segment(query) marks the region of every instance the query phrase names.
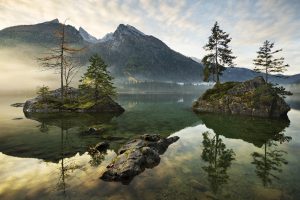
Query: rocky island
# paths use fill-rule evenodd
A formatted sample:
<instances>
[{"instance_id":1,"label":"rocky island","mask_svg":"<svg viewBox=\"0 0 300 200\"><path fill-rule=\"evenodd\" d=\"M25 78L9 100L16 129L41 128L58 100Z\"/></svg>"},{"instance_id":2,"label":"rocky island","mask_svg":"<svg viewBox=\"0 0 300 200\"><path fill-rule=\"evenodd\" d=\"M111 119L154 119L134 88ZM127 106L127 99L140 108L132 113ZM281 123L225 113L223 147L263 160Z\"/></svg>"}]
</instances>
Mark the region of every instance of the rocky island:
<instances>
[{"instance_id":1,"label":"rocky island","mask_svg":"<svg viewBox=\"0 0 300 200\"><path fill-rule=\"evenodd\" d=\"M23 111L26 115L26 113L44 113L67 112L88 112L93 113L97 112L108 113L121 113L125 111L124 109L109 96L104 96L100 97L97 101L92 100L86 101L81 101L80 97L82 96L81 91L77 89L71 87L65 90L66 95L67 93L68 99L62 103L60 100L60 96L61 92L60 89L53 90L48 92L46 96L44 95L39 95L32 99L26 101L23 107Z\"/></svg>"},{"instance_id":2,"label":"rocky island","mask_svg":"<svg viewBox=\"0 0 300 200\"><path fill-rule=\"evenodd\" d=\"M206 91L198 100L193 103L193 110L198 113L202 112L221 113L236 114L252 116L267 117L274 118L287 117L287 114L291 107L285 102L283 98L280 94L282 93L282 88L277 88L268 83L260 76L253 79L243 82L229 82L216 84L213 88Z\"/></svg>"},{"instance_id":3,"label":"rocky island","mask_svg":"<svg viewBox=\"0 0 300 200\"><path fill-rule=\"evenodd\" d=\"M26 101L23 107L24 113L43 113L70 112L78 112L101 113L121 113L125 111L120 105L113 100L116 94L116 89L113 85L113 78L110 74L104 61L99 55L95 54L89 58L90 64L81 79L79 80L78 89L69 86L77 71L71 71L75 69L77 70L78 66L73 65L70 63L62 63L60 68L61 72L61 87L58 89L50 91L48 86L40 87L37 92L38 96L35 98ZM40 59L44 67L55 66L59 66L50 62L48 56ZM64 64L67 68L63 70ZM16 107L16 104L12 105Z\"/></svg>"}]
</instances>

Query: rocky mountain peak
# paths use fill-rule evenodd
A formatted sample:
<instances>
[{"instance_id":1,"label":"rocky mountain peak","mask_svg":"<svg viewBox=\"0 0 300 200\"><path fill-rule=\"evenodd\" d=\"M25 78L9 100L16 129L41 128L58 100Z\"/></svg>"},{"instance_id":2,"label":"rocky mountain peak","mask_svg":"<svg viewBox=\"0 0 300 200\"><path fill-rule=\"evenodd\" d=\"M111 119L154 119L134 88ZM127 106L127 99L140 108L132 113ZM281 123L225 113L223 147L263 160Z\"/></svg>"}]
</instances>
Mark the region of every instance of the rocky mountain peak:
<instances>
[{"instance_id":1,"label":"rocky mountain peak","mask_svg":"<svg viewBox=\"0 0 300 200\"><path fill-rule=\"evenodd\" d=\"M81 35L84 40L89 42L94 43L98 42L97 38L88 33L86 30L81 27L79 29L80 36Z\"/></svg>"},{"instance_id":2,"label":"rocky mountain peak","mask_svg":"<svg viewBox=\"0 0 300 200\"><path fill-rule=\"evenodd\" d=\"M146 35L134 27L130 25L126 24L128 25L120 24L117 28L115 32L114 31L114 36L119 35L130 35L139 36L143 36Z\"/></svg>"},{"instance_id":3,"label":"rocky mountain peak","mask_svg":"<svg viewBox=\"0 0 300 200\"><path fill-rule=\"evenodd\" d=\"M57 18L46 22L44 23L51 24L56 24L60 23L58 19Z\"/></svg>"}]
</instances>

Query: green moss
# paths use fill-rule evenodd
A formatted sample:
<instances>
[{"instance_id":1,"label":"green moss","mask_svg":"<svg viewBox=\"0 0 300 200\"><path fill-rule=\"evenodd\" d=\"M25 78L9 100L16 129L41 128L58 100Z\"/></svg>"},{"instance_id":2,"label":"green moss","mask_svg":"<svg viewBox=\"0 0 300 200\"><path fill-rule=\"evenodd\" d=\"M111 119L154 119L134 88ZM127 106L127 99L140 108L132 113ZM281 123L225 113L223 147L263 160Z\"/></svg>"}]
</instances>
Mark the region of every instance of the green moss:
<instances>
[{"instance_id":1,"label":"green moss","mask_svg":"<svg viewBox=\"0 0 300 200\"><path fill-rule=\"evenodd\" d=\"M214 100L222 98L227 92L228 90L232 88L238 84L240 84L237 82L225 82L227 83L217 84L211 89L209 89L203 94L202 99L205 100Z\"/></svg>"},{"instance_id":2,"label":"green moss","mask_svg":"<svg viewBox=\"0 0 300 200\"><path fill-rule=\"evenodd\" d=\"M241 99L241 102L245 103L248 107L253 108L258 108L262 106L271 106L275 99L279 97L278 93L274 87L270 84L263 84L257 88L253 91L251 91L235 96ZM208 90L203 94L202 99L208 101L212 103L216 103L217 106L218 104L218 100L223 98L227 94L228 90L229 90L239 84L241 84L237 82L225 82L227 83L220 84L216 84L213 88ZM193 106L197 106L196 104Z\"/></svg>"},{"instance_id":3,"label":"green moss","mask_svg":"<svg viewBox=\"0 0 300 200\"><path fill-rule=\"evenodd\" d=\"M253 98L253 103L254 107L259 107L261 105L265 105L267 106L272 104L272 103L278 95L277 94L273 92L272 86L268 84L266 84L259 87L254 91Z\"/></svg>"},{"instance_id":4,"label":"green moss","mask_svg":"<svg viewBox=\"0 0 300 200\"><path fill-rule=\"evenodd\" d=\"M117 155L115 158L114 157L111 163L114 164L120 159Z\"/></svg>"},{"instance_id":5,"label":"green moss","mask_svg":"<svg viewBox=\"0 0 300 200\"><path fill-rule=\"evenodd\" d=\"M64 108L69 109L76 109L78 107L78 103L65 103L63 106Z\"/></svg>"},{"instance_id":6,"label":"green moss","mask_svg":"<svg viewBox=\"0 0 300 200\"><path fill-rule=\"evenodd\" d=\"M83 102L78 105L78 108L81 109L88 109L95 105L95 102L93 101L86 101L88 102Z\"/></svg>"}]
</instances>

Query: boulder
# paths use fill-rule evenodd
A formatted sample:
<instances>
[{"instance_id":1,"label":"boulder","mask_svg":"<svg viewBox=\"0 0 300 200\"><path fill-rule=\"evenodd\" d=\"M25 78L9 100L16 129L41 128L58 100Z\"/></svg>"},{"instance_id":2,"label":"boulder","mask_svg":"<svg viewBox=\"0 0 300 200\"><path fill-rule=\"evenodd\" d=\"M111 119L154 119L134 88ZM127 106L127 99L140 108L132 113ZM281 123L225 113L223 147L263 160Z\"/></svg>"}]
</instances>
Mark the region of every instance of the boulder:
<instances>
[{"instance_id":1,"label":"boulder","mask_svg":"<svg viewBox=\"0 0 300 200\"><path fill-rule=\"evenodd\" d=\"M166 138L162 138L158 135L150 135L146 134L141 136L138 138L130 141L124 145L119 149L118 154L113 160L110 165L107 166L107 170L100 178L106 181L120 181L124 184L128 184L134 177L142 172L147 168L152 168L158 165L160 161L160 155L164 153L167 149L169 145L177 141L180 138L177 136Z\"/></svg>"},{"instance_id":2,"label":"boulder","mask_svg":"<svg viewBox=\"0 0 300 200\"><path fill-rule=\"evenodd\" d=\"M271 84L266 84L265 80L260 76L250 80L243 82L228 82L221 84L216 84L213 88L206 91L197 101L193 103L193 110L196 112L201 112L224 113L246 115L253 116L278 118L281 117L286 117L288 112L290 109L289 105L285 102L283 98L276 93L274 89Z\"/></svg>"}]
</instances>

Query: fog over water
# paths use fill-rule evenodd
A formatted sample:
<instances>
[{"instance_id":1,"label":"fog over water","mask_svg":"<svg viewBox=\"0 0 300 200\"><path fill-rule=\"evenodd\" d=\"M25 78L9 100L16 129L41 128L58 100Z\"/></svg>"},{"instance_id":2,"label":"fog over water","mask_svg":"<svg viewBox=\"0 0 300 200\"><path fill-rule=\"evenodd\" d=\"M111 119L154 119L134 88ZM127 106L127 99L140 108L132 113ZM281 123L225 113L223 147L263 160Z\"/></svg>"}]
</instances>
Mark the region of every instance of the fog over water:
<instances>
[{"instance_id":1,"label":"fog over water","mask_svg":"<svg viewBox=\"0 0 300 200\"><path fill-rule=\"evenodd\" d=\"M35 90L38 86L46 85L53 89L59 87L59 74L53 70L46 70L41 67L38 62L36 58L44 56L43 51L47 48L19 45L18 47L4 48L0 48L0 67L1 71L0 76L0 92L7 93L11 93L11 91L31 91ZM77 78L78 81L78 75ZM76 82L76 80L73 81Z\"/></svg>"}]
</instances>

